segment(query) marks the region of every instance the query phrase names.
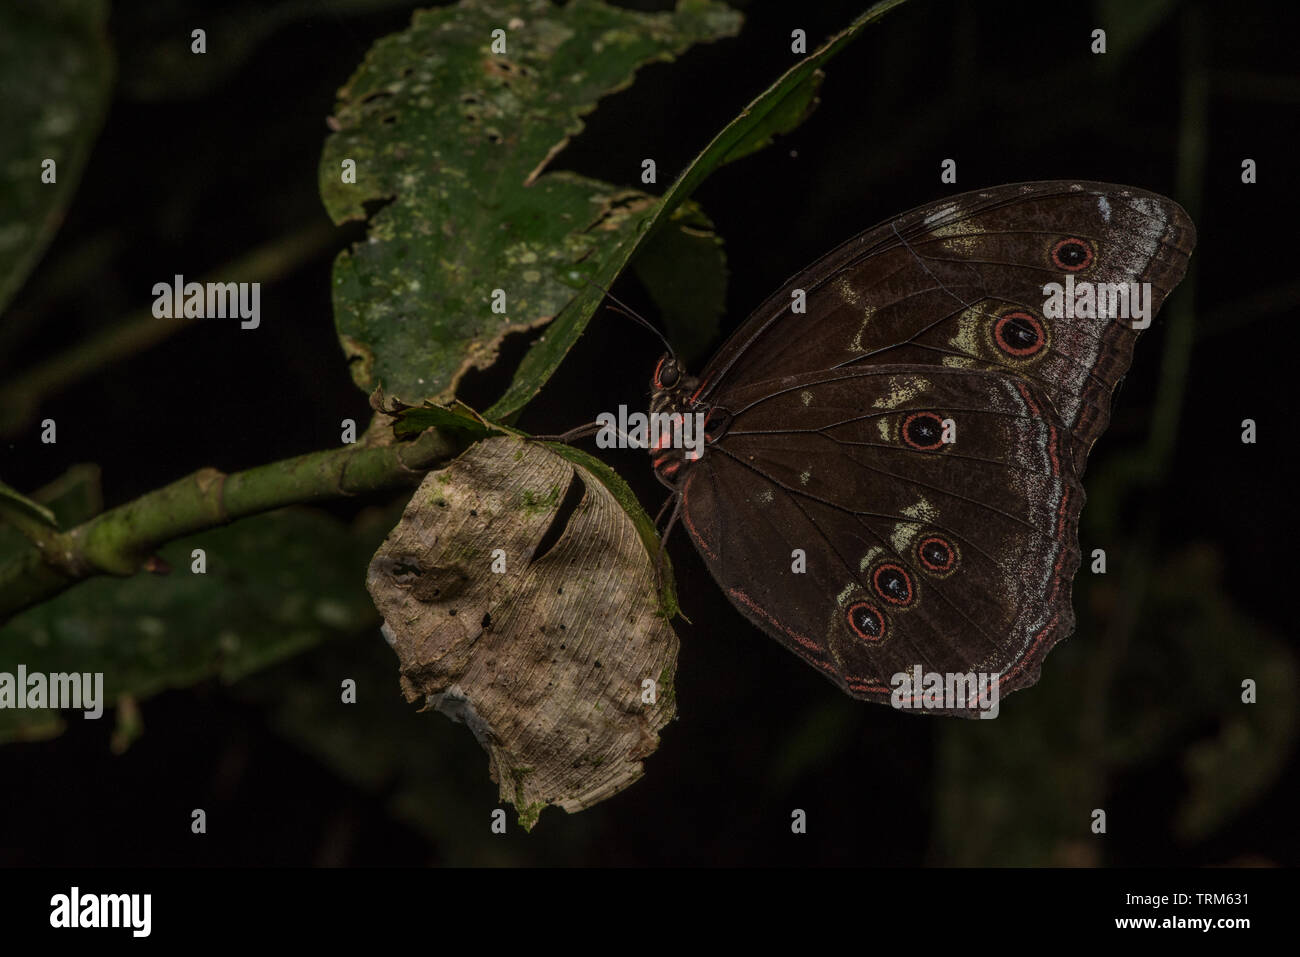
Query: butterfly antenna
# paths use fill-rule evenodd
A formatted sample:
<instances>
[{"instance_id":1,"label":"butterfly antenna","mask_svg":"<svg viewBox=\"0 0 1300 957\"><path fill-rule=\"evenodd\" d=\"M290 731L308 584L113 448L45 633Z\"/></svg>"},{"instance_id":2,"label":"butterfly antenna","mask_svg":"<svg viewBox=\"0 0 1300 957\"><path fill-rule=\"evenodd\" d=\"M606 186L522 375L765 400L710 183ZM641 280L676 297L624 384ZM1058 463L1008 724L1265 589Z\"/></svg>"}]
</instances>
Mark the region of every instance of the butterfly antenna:
<instances>
[{"instance_id":1,"label":"butterfly antenna","mask_svg":"<svg viewBox=\"0 0 1300 957\"><path fill-rule=\"evenodd\" d=\"M676 360L676 353L664 335L654 325L616 297L610 291L588 279L588 284L600 290L609 299L616 305L605 305L608 309L620 313L636 322L648 330L661 341L669 353Z\"/></svg>"}]
</instances>

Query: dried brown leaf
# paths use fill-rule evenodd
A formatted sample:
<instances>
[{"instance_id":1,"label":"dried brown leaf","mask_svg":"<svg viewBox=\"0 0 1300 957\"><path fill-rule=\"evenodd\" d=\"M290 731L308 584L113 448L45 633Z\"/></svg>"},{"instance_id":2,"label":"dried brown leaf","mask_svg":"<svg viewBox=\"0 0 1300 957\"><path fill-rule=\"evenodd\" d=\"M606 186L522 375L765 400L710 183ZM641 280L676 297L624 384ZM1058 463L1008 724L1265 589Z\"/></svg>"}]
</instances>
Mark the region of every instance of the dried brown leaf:
<instances>
[{"instance_id":1,"label":"dried brown leaf","mask_svg":"<svg viewBox=\"0 0 1300 957\"><path fill-rule=\"evenodd\" d=\"M658 747L658 733L675 714L672 685L678 646L675 635L658 610L652 559L630 517L593 473L534 444L512 436L481 440L447 467L426 477L371 564L367 583L400 663L401 685L406 697L467 723L489 754L491 775L528 829L547 803L573 813L621 791L643 773L642 760Z\"/></svg>"}]
</instances>

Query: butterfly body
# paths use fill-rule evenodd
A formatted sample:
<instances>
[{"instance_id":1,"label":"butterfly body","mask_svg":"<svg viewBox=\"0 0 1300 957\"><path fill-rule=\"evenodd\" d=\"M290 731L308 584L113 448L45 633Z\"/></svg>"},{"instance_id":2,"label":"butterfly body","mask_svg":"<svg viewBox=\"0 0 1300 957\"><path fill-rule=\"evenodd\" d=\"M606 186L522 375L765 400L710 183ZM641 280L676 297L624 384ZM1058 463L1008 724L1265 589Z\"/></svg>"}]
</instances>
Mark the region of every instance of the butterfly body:
<instances>
[{"instance_id":1,"label":"butterfly body","mask_svg":"<svg viewBox=\"0 0 1300 957\"><path fill-rule=\"evenodd\" d=\"M768 298L722 347L696 380L665 355L653 375L651 410L700 416L704 429L703 453L693 458L663 442L652 453L655 472L677 495L680 518L712 574L737 610L856 698L898 704L898 675L914 673L996 675L1002 695L1037 682L1042 658L1074 628L1069 590L1080 560L1076 527L1085 496L1080 481L1090 448L1107 423L1112 392L1131 362L1134 341L1184 272L1196 233L1178 204L1142 190L1096 183L1044 182L1005 186L958 196L901 215L839 246ZM1063 313L1053 285L1091 294ZM1120 286L1148 291L1145 303L1126 292ZM972 717L972 707L935 709ZM1120 304L1139 314L1115 315Z\"/></svg>"}]
</instances>

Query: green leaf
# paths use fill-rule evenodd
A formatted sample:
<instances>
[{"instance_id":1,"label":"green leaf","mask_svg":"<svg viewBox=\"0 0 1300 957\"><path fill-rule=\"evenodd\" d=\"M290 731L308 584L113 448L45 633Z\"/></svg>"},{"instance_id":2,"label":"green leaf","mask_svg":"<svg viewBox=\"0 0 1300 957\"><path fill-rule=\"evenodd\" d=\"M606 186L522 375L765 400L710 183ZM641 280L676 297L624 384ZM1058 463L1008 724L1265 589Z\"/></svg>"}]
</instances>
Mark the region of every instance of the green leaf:
<instances>
[{"instance_id":1,"label":"green leaf","mask_svg":"<svg viewBox=\"0 0 1300 957\"><path fill-rule=\"evenodd\" d=\"M54 515L60 528L72 528L100 514L103 509L103 498L101 486L101 469L97 464L83 463L72 466L55 480L33 493L32 498L48 507Z\"/></svg>"},{"instance_id":2,"label":"green leaf","mask_svg":"<svg viewBox=\"0 0 1300 957\"><path fill-rule=\"evenodd\" d=\"M113 59L106 28L108 5L104 0L44 0L0 5L0 141L0 313L7 306L52 239L73 196L92 145L103 122L111 90ZM42 183L43 161L55 161L56 182Z\"/></svg>"},{"instance_id":3,"label":"green leaf","mask_svg":"<svg viewBox=\"0 0 1300 957\"><path fill-rule=\"evenodd\" d=\"M462 403L457 401L448 406L427 403L422 406L397 411L392 433L399 439L413 438L429 428L436 428L453 434L464 440L476 440L505 433L493 426Z\"/></svg>"},{"instance_id":4,"label":"green leaf","mask_svg":"<svg viewBox=\"0 0 1300 957\"><path fill-rule=\"evenodd\" d=\"M715 337L725 306L727 276L725 251L721 238L716 235L713 224L696 203L688 201L672 213L670 227L656 232L633 263L634 271L655 302L668 338L679 358L689 362L702 356Z\"/></svg>"},{"instance_id":5,"label":"green leaf","mask_svg":"<svg viewBox=\"0 0 1300 957\"><path fill-rule=\"evenodd\" d=\"M71 466L63 475L24 498L42 512L48 512L56 528L72 528L100 513L103 506L99 467L91 463ZM0 505L0 563L25 552L30 547L30 540L16 529L3 523L3 505ZM38 521L43 525L48 525L43 516ZM0 487L9 488L1 483Z\"/></svg>"},{"instance_id":6,"label":"green leaf","mask_svg":"<svg viewBox=\"0 0 1300 957\"><path fill-rule=\"evenodd\" d=\"M1141 43L1165 21L1179 5L1180 0L1096 0L1094 5L1095 25L1106 30L1107 54L1099 57L1101 70L1116 71L1129 54L1139 47Z\"/></svg>"},{"instance_id":7,"label":"green leaf","mask_svg":"<svg viewBox=\"0 0 1300 957\"><path fill-rule=\"evenodd\" d=\"M140 699L170 687L186 686L213 676L230 682L333 636L350 634L379 622L364 587L362 569L392 523L374 517L352 529L325 515L304 510L285 510L254 517L168 544L159 553L172 569L168 575L138 574L128 579L100 578L89 580L48 602L16 616L0 630L0 672L14 673L20 663L31 673L103 672L105 708L126 694ZM27 736L53 725L54 712L5 709L0 710L0 741ZM191 573L191 549L204 548L207 558L207 574ZM83 720L78 712L70 712L70 720Z\"/></svg>"},{"instance_id":8,"label":"green leaf","mask_svg":"<svg viewBox=\"0 0 1300 957\"><path fill-rule=\"evenodd\" d=\"M817 95L825 76L820 69L807 73L801 73L798 79L769 110L755 117L753 122L748 124L745 134L729 148L718 165L731 163L771 145L776 136L788 132L801 124L810 114L818 102ZM817 56L819 51L811 56Z\"/></svg>"},{"instance_id":9,"label":"green leaf","mask_svg":"<svg viewBox=\"0 0 1300 957\"><path fill-rule=\"evenodd\" d=\"M357 384L368 391L380 382L387 393L413 404L424 398L446 399L466 370L490 365L505 334L547 324L594 272L594 257L635 229L651 197L565 172L543 172L602 96L628 85L640 64L671 58L694 43L733 34L740 16L714 0L683 0L673 13L643 14L582 0L558 8L547 0L465 0L456 6L416 13L408 31L379 40L339 95L334 134L327 140L320 165L320 194L335 223L366 216L365 203L390 202L370 218L368 240L339 255L332 276L336 323ZM342 182L344 162L356 161L356 184ZM503 290L505 313L492 311L494 290ZM504 31L505 53L492 51L495 30Z\"/></svg>"},{"instance_id":10,"label":"green leaf","mask_svg":"<svg viewBox=\"0 0 1300 957\"><path fill-rule=\"evenodd\" d=\"M16 524L24 520L37 523L51 529L56 529L58 525L55 515L50 509L26 497L0 480L0 523L8 519Z\"/></svg>"},{"instance_id":11,"label":"green leaf","mask_svg":"<svg viewBox=\"0 0 1300 957\"><path fill-rule=\"evenodd\" d=\"M604 297L604 293L651 236L715 169L769 141L773 134L789 128L791 117L806 113L818 71L864 29L906 0L884 0L863 13L849 26L787 72L745 108L739 116L723 128L658 201L641 215L633 231L603 260L592 281L596 284L579 290L525 356L508 390L487 413L489 419L506 420L524 407L553 374Z\"/></svg>"}]
</instances>

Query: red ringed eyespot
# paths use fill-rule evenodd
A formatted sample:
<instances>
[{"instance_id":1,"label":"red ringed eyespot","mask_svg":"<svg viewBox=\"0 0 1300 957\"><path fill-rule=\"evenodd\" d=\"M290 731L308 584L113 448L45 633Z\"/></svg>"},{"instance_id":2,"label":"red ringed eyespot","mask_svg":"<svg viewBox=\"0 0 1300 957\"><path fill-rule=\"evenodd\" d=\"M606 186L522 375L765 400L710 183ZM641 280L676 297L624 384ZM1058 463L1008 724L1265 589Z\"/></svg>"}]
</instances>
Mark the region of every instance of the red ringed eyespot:
<instances>
[{"instance_id":1,"label":"red ringed eyespot","mask_svg":"<svg viewBox=\"0 0 1300 957\"><path fill-rule=\"evenodd\" d=\"M937 573L946 573L952 570L957 564L957 550L950 542L938 536L928 536L920 541L917 546L917 557L922 566L929 571Z\"/></svg>"},{"instance_id":2,"label":"red ringed eyespot","mask_svg":"<svg viewBox=\"0 0 1300 957\"><path fill-rule=\"evenodd\" d=\"M860 601L851 605L846 612L846 619L852 631L861 639L871 642L877 642L884 639L886 632L885 620L878 608L868 602Z\"/></svg>"},{"instance_id":3,"label":"red ringed eyespot","mask_svg":"<svg viewBox=\"0 0 1300 957\"><path fill-rule=\"evenodd\" d=\"M907 417L902 428L902 435L907 444L919 450L926 451L937 449L943 444L943 420L936 414L929 412L917 412Z\"/></svg>"},{"instance_id":4,"label":"red ringed eyespot","mask_svg":"<svg viewBox=\"0 0 1300 957\"><path fill-rule=\"evenodd\" d=\"M993 339L998 348L1005 353L1016 358L1027 358L1040 352L1046 344L1046 334L1042 323L1033 315L1024 311L1014 311L1001 316L995 321Z\"/></svg>"},{"instance_id":5,"label":"red ringed eyespot","mask_svg":"<svg viewBox=\"0 0 1300 957\"><path fill-rule=\"evenodd\" d=\"M911 579L905 569L898 565L890 563L881 565L875 568L871 576L872 588L879 597L891 604L905 608L912 603L915 593Z\"/></svg>"},{"instance_id":6,"label":"red ringed eyespot","mask_svg":"<svg viewBox=\"0 0 1300 957\"><path fill-rule=\"evenodd\" d=\"M1068 237L1057 242L1051 249L1051 258L1053 265L1069 272L1079 272L1092 264L1094 257L1093 246L1085 240L1075 237Z\"/></svg>"}]
</instances>

